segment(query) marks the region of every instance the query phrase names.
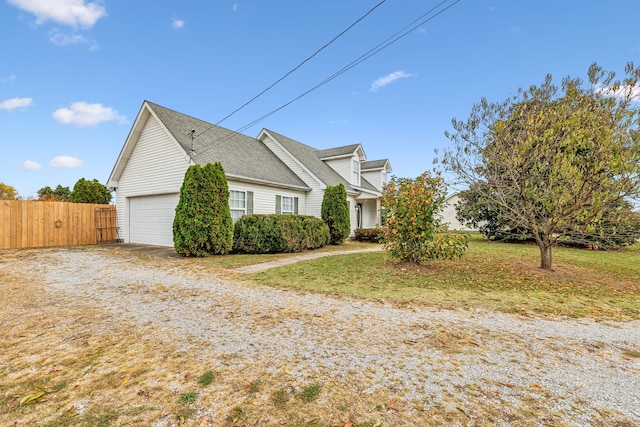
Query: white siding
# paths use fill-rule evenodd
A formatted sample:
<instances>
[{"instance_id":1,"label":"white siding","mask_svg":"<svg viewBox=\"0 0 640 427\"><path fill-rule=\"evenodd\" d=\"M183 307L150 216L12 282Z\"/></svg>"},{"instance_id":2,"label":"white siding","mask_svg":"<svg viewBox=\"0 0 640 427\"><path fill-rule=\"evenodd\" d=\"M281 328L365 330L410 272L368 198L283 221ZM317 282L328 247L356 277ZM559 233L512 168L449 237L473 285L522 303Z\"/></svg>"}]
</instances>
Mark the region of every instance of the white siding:
<instances>
[{"instance_id":1,"label":"white siding","mask_svg":"<svg viewBox=\"0 0 640 427\"><path fill-rule=\"evenodd\" d=\"M229 180L228 183L229 190L242 191L251 191L254 193L253 198L253 214L275 214L275 205L276 195L295 197L299 198L298 213L302 215L308 215L307 211L306 198L305 192L265 186Z\"/></svg>"},{"instance_id":2,"label":"white siding","mask_svg":"<svg viewBox=\"0 0 640 427\"><path fill-rule=\"evenodd\" d=\"M352 182L352 160L357 160L357 157L352 157L336 159L328 160L324 161L328 165L340 175L348 182L354 185L360 186L360 183L356 183Z\"/></svg>"},{"instance_id":3,"label":"white siding","mask_svg":"<svg viewBox=\"0 0 640 427\"><path fill-rule=\"evenodd\" d=\"M311 188L311 191L304 193L305 195L301 197L301 202L304 197L304 211L299 208L299 214L309 215L321 217L321 206L324 194L325 185L320 183L295 160L291 157L289 153L281 147L281 145L275 142L270 137L266 136L262 138L262 142L278 157L299 177L304 181L307 186Z\"/></svg>"},{"instance_id":4,"label":"white siding","mask_svg":"<svg viewBox=\"0 0 640 427\"><path fill-rule=\"evenodd\" d=\"M117 222L119 229L119 236L126 243L130 242L128 198L133 197L173 193L179 192L186 170L189 165L189 159L187 155L167 133L154 117L150 116L119 180L119 185L116 193L117 213Z\"/></svg>"},{"instance_id":5,"label":"white siding","mask_svg":"<svg viewBox=\"0 0 640 427\"><path fill-rule=\"evenodd\" d=\"M373 171L368 171L362 172L362 177L371 183L377 190L382 191L384 183L383 182L384 172L380 170L375 170Z\"/></svg>"},{"instance_id":6,"label":"white siding","mask_svg":"<svg viewBox=\"0 0 640 427\"><path fill-rule=\"evenodd\" d=\"M347 197L349 208L350 227L351 229L350 236L353 236L354 232L354 231L357 227L357 215L356 210L357 202L354 196L351 196L347 195Z\"/></svg>"},{"instance_id":7,"label":"white siding","mask_svg":"<svg viewBox=\"0 0 640 427\"><path fill-rule=\"evenodd\" d=\"M362 203L362 228L373 228L377 225L379 225L379 217L377 209L376 199L367 199L359 201Z\"/></svg>"},{"instance_id":8,"label":"white siding","mask_svg":"<svg viewBox=\"0 0 640 427\"><path fill-rule=\"evenodd\" d=\"M447 223L448 230L455 231L478 231L468 227L464 224L458 221L456 217L456 213L455 204L459 202L460 198L456 195L453 195L446 200L445 205L440 215L444 222Z\"/></svg>"}]
</instances>

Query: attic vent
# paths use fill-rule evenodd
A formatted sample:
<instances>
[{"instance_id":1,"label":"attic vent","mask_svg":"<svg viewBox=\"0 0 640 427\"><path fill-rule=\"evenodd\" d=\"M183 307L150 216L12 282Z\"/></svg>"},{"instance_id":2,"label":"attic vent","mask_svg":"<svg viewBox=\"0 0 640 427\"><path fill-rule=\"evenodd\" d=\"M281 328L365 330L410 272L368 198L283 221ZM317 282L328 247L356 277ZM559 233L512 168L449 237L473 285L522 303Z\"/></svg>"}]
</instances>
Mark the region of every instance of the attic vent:
<instances>
[{"instance_id":1,"label":"attic vent","mask_svg":"<svg viewBox=\"0 0 640 427\"><path fill-rule=\"evenodd\" d=\"M196 129L192 129L187 135L191 137L191 154L194 155L195 153L195 144L194 142Z\"/></svg>"}]
</instances>

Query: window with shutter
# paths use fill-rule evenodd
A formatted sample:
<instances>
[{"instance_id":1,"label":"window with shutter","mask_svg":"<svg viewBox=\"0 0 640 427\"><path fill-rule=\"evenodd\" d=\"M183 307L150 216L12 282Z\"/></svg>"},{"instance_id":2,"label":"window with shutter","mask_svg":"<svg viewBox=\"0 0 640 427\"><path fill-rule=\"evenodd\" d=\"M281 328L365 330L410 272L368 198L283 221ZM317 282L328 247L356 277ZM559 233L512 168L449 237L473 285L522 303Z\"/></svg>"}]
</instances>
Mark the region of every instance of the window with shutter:
<instances>
[{"instance_id":1,"label":"window with shutter","mask_svg":"<svg viewBox=\"0 0 640 427\"><path fill-rule=\"evenodd\" d=\"M249 191L241 191L231 190L229 193L229 202L231 215L234 223L245 214L249 214L253 213L253 192Z\"/></svg>"}]
</instances>

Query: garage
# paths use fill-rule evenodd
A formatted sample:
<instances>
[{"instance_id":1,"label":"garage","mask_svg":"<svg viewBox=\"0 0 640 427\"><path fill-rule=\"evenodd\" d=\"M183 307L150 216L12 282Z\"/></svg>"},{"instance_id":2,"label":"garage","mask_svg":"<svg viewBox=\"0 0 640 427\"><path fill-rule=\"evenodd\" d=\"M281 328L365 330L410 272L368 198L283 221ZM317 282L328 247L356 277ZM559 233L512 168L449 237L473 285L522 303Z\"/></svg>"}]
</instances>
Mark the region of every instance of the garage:
<instances>
[{"instance_id":1,"label":"garage","mask_svg":"<svg viewBox=\"0 0 640 427\"><path fill-rule=\"evenodd\" d=\"M133 243L173 247L173 222L175 214L175 209L179 200L179 193L168 194L128 198L129 216L129 242Z\"/></svg>"}]
</instances>

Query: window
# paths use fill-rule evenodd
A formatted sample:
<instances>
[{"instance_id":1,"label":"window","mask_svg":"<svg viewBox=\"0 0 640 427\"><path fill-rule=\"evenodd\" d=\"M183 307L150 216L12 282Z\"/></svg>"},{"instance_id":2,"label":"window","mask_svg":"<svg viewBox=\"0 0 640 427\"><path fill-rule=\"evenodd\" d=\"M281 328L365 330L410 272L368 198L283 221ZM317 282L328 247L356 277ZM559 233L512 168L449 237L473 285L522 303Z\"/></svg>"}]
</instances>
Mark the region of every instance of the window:
<instances>
[{"instance_id":1,"label":"window","mask_svg":"<svg viewBox=\"0 0 640 427\"><path fill-rule=\"evenodd\" d=\"M240 191L230 190L229 201L231 216L234 222L241 218L244 214L251 214L253 209L253 192L247 191Z\"/></svg>"},{"instance_id":2,"label":"window","mask_svg":"<svg viewBox=\"0 0 640 427\"><path fill-rule=\"evenodd\" d=\"M352 169L353 173L352 178L352 183L359 186L360 184L360 162L357 160L353 160L352 163L353 164Z\"/></svg>"},{"instance_id":3,"label":"window","mask_svg":"<svg viewBox=\"0 0 640 427\"><path fill-rule=\"evenodd\" d=\"M298 197L276 195L276 214L298 214L298 205L299 201Z\"/></svg>"},{"instance_id":4,"label":"window","mask_svg":"<svg viewBox=\"0 0 640 427\"><path fill-rule=\"evenodd\" d=\"M294 202L293 197L285 196L283 196L281 200L282 202L281 209L281 213L284 214L293 214L294 212Z\"/></svg>"}]
</instances>

